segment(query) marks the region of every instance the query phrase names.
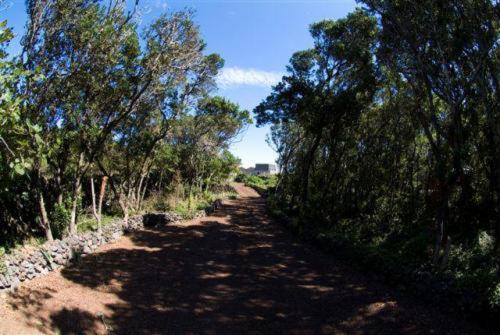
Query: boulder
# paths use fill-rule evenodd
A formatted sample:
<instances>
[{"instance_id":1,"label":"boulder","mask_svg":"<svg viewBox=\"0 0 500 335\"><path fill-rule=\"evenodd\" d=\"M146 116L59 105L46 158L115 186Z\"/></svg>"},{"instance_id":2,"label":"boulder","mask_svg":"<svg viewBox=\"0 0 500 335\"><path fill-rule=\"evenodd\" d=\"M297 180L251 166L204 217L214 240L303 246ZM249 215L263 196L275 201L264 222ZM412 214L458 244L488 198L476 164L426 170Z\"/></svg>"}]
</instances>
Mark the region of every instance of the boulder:
<instances>
[{"instance_id":1,"label":"boulder","mask_svg":"<svg viewBox=\"0 0 500 335\"><path fill-rule=\"evenodd\" d=\"M66 261L62 255L61 254L57 254L54 258L54 263L58 265L63 265L67 262Z\"/></svg>"}]
</instances>

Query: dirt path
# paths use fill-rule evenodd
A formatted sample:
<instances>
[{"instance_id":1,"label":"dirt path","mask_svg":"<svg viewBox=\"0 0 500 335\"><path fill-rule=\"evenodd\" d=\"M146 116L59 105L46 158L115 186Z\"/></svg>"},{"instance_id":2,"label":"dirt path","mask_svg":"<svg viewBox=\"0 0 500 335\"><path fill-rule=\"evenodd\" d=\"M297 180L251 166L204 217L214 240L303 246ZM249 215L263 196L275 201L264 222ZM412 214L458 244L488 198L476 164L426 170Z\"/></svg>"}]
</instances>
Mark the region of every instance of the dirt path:
<instances>
[{"instance_id":1,"label":"dirt path","mask_svg":"<svg viewBox=\"0 0 500 335\"><path fill-rule=\"evenodd\" d=\"M15 294L0 302L0 334L107 334L359 334L389 334L468 333L467 328L396 294L394 290L373 282L363 275L335 262L328 256L296 241L279 226L269 221L265 213L263 200L251 189L238 185L239 199L226 201L224 207L213 216L135 233L100 249L98 253L82 259L80 263L26 284Z\"/></svg>"}]
</instances>

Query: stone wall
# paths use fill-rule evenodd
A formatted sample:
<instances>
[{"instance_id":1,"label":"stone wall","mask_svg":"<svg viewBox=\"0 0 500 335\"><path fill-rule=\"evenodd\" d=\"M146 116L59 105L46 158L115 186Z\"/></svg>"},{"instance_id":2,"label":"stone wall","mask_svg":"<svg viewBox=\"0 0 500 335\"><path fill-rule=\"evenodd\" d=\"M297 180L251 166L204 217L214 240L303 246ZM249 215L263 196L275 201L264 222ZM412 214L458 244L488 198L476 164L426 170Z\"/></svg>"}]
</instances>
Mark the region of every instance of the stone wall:
<instances>
[{"instance_id":1,"label":"stone wall","mask_svg":"<svg viewBox=\"0 0 500 335\"><path fill-rule=\"evenodd\" d=\"M94 232L89 232L46 243L40 247L28 251L24 250L15 252L4 256L0 261L4 263L4 267L0 268L0 292L7 290L14 290L21 283L46 274L56 269L69 264L74 258L93 253L99 246L116 241L124 234L150 227L159 226L182 220L178 214L168 212L164 213L151 213L140 215L130 217L126 226L120 218L102 227L102 233ZM205 210L199 211L194 217L202 217L213 212L213 211L221 206L221 200L216 200L212 205Z\"/></svg>"}]
</instances>

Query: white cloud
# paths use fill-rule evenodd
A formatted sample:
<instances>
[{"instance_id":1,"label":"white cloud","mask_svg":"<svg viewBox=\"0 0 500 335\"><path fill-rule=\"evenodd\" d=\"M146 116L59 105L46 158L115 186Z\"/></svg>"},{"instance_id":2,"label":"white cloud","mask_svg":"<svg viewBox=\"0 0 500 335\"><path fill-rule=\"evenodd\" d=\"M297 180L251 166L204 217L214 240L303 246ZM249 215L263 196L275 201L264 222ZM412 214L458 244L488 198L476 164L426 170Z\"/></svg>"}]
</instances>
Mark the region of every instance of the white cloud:
<instances>
[{"instance_id":1,"label":"white cloud","mask_svg":"<svg viewBox=\"0 0 500 335\"><path fill-rule=\"evenodd\" d=\"M168 7L167 1L165 0L155 0L153 4L153 7L157 9L166 10Z\"/></svg>"},{"instance_id":2,"label":"white cloud","mask_svg":"<svg viewBox=\"0 0 500 335\"><path fill-rule=\"evenodd\" d=\"M149 10L150 11L159 9L161 10L165 10L169 7L167 1L168 0L147 0L144 2L146 5L146 6ZM139 3L142 2L141 0Z\"/></svg>"},{"instance_id":3,"label":"white cloud","mask_svg":"<svg viewBox=\"0 0 500 335\"><path fill-rule=\"evenodd\" d=\"M237 67L229 67L223 69L219 75L217 79L218 85L223 88L233 87L238 86L244 85L265 87L269 87L278 83L281 79L283 75L282 73L274 72L264 71L253 69L245 69Z\"/></svg>"}]
</instances>

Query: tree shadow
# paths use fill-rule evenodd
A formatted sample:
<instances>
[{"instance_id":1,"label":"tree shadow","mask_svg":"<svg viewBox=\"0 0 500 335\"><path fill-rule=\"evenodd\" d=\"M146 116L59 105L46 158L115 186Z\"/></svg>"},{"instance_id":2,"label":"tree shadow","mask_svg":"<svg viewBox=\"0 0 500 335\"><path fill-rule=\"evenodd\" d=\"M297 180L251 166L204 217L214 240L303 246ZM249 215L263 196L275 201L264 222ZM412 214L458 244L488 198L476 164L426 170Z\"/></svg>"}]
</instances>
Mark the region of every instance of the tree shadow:
<instances>
[{"instance_id":1,"label":"tree shadow","mask_svg":"<svg viewBox=\"0 0 500 335\"><path fill-rule=\"evenodd\" d=\"M51 314L51 328L56 332L67 335L91 334L100 333L106 333L106 326L98 315L93 315L88 312L77 309L67 309L63 307L61 311Z\"/></svg>"},{"instance_id":2,"label":"tree shadow","mask_svg":"<svg viewBox=\"0 0 500 335\"><path fill-rule=\"evenodd\" d=\"M394 295L390 290L339 264L312 248L296 241L284 230L269 220L266 215L262 199L251 197L228 201L221 210L193 225L171 225L136 232L130 235L134 248L112 249L83 258L79 264L62 269L61 274L70 281L97 291L111 292L119 298L117 302L106 304L105 308L110 311L103 322L96 316L80 310L62 310L51 315L51 325L65 334L87 333L142 334L234 334L239 332L247 334L328 334L381 334L454 333L451 322L432 311L428 312L412 303ZM467 333L466 328L462 328L460 333Z\"/></svg>"}]
</instances>

